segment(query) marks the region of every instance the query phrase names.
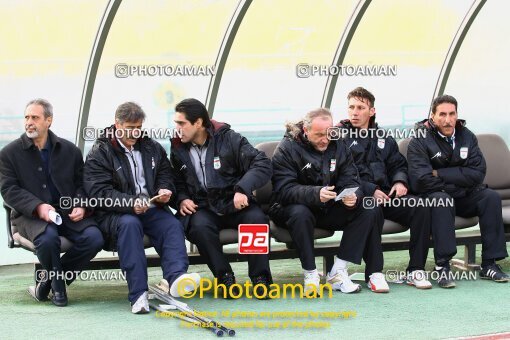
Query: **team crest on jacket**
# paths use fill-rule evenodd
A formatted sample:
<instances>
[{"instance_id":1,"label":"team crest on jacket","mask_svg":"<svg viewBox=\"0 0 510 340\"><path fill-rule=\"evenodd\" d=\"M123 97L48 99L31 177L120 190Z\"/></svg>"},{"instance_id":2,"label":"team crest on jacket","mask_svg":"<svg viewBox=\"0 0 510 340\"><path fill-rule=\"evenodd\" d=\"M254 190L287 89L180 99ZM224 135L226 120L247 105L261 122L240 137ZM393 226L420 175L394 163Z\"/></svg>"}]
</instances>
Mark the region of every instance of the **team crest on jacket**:
<instances>
[{"instance_id":1,"label":"team crest on jacket","mask_svg":"<svg viewBox=\"0 0 510 340\"><path fill-rule=\"evenodd\" d=\"M460 155L461 159L466 159L468 155L468 147L461 147L460 150Z\"/></svg>"},{"instance_id":2,"label":"team crest on jacket","mask_svg":"<svg viewBox=\"0 0 510 340\"><path fill-rule=\"evenodd\" d=\"M380 149L384 149L385 145L385 139L378 139L378 143L377 144Z\"/></svg>"},{"instance_id":3,"label":"team crest on jacket","mask_svg":"<svg viewBox=\"0 0 510 340\"><path fill-rule=\"evenodd\" d=\"M221 168L221 164L220 159L219 157L214 157L213 163L214 165L214 169L217 170Z\"/></svg>"},{"instance_id":4,"label":"team crest on jacket","mask_svg":"<svg viewBox=\"0 0 510 340\"><path fill-rule=\"evenodd\" d=\"M330 162L330 172L335 171L336 167L336 159L332 158Z\"/></svg>"}]
</instances>

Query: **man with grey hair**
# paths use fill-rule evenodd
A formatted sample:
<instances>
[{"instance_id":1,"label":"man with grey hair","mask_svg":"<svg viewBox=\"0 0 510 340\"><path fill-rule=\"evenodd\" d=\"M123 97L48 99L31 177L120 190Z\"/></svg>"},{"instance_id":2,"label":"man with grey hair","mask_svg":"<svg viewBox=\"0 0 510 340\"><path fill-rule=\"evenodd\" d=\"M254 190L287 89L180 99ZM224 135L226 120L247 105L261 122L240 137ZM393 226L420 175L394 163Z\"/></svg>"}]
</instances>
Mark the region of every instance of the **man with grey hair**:
<instances>
[{"instance_id":1,"label":"man with grey hair","mask_svg":"<svg viewBox=\"0 0 510 340\"><path fill-rule=\"evenodd\" d=\"M115 114L115 124L105 129L103 135L95 142L86 159L84 174L84 187L90 197L98 198L103 202L111 201L111 205L98 207L95 212L100 227L105 237L107 250L118 251L121 269L126 272L132 312L136 314L149 313L147 263L144 250L144 234L148 235L152 245L160 256L164 279L169 283L169 294L177 297L191 291L199 284L200 277L197 273L187 274L188 262L183 226L171 213L168 203L175 190L167 154L161 145L142 133L142 125L146 116L141 107L134 102L126 102L118 107Z\"/></svg>"},{"instance_id":2,"label":"man with grey hair","mask_svg":"<svg viewBox=\"0 0 510 340\"><path fill-rule=\"evenodd\" d=\"M45 272L39 272L35 286L29 287L30 294L38 301L48 300L48 294L52 291L51 301L58 306L67 306L66 284L70 284L76 276L101 249L103 245L103 238L94 221L84 206L60 206L60 199L66 197L80 199L86 197L82 185L83 158L79 149L72 143L56 136L50 129L53 119L53 109L51 104L43 99L35 99L28 103L25 110L25 133L0 151L0 183L1 193L5 203L12 208L11 219L19 234L34 244L36 254ZM59 236L66 236L74 245L61 257L61 241Z\"/></svg>"},{"instance_id":3,"label":"man with grey hair","mask_svg":"<svg viewBox=\"0 0 510 340\"><path fill-rule=\"evenodd\" d=\"M314 228L321 228L343 230L343 235L333 267L327 276L327 282L331 284L333 289L346 293L358 292L362 287L350 280L347 270L348 262L360 264L362 259L366 262L365 277L374 292L388 292L389 288L381 272L383 268L383 259L381 243L381 232L384 221L381 208L367 209L360 204L363 196L358 173L348 148L343 140L329 140L327 130L333 126L332 116L329 110L322 108L310 112L297 124L287 123L287 132L275 151L272 161L273 165L273 193L269 214L276 223L289 229L293 242L296 246L304 273L305 294L311 297L318 295L320 278L316 268L313 243ZM346 189L350 189L351 193L342 198L337 196Z\"/></svg>"}]
</instances>

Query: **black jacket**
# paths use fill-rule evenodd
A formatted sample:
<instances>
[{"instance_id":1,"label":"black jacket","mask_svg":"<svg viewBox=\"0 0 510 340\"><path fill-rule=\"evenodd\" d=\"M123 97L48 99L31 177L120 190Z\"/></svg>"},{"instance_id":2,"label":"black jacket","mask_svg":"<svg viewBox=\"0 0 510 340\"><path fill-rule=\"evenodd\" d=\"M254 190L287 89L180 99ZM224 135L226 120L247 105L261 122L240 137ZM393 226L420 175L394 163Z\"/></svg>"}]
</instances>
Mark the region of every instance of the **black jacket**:
<instances>
[{"instance_id":1,"label":"black jacket","mask_svg":"<svg viewBox=\"0 0 510 340\"><path fill-rule=\"evenodd\" d=\"M0 186L3 199L13 210L11 216L13 223L22 236L32 241L45 230L48 223L38 218L35 211L36 207L41 203L53 204L54 208L60 213L66 227L79 232L89 226L97 224L92 218L85 218L77 222L72 222L67 216L73 209L60 209L58 202L51 202L51 194L43 168L40 152L31 139L24 134L17 139L5 146L0 152ZM83 187L83 160L81 152L73 143L58 137L49 129L48 136L52 145L50 175L55 186L61 197L82 198L86 197Z\"/></svg>"},{"instance_id":2,"label":"black jacket","mask_svg":"<svg viewBox=\"0 0 510 340\"><path fill-rule=\"evenodd\" d=\"M261 187L271 179L271 162L264 153L254 148L245 137L230 129L230 125L211 120L212 125L208 130L208 144L205 163L205 170L207 182L207 191L202 188L196 175L189 151L192 143L182 143L179 138L172 138L171 143L171 162L176 178L177 195L175 203L177 209L182 200L191 199L201 208L209 208L217 213L224 214L236 212L233 202L234 193L241 192L248 196L250 201L254 201L253 191Z\"/></svg>"},{"instance_id":3,"label":"black jacket","mask_svg":"<svg viewBox=\"0 0 510 340\"><path fill-rule=\"evenodd\" d=\"M486 173L486 164L475 135L470 130L466 128L464 120L458 120L455 129L455 149L440 135L431 121L426 119L416 124L415 130L426 130L426 136L422 137L417 133L417 137L412 139L409 145L408 152L409 173L411 188L416 193L423 194L440 191L444 191L454 198L464 197L471 192L486 187L482 184ZM438 178L432 175L432 169L437 170Z\"/></svg>"},{"instance_id":4,"label":"black jacket","mask_svg":"<svg viewBox=\"0 0 510 340\"><path fill-rule=\"evenodd\" d=\"M105 199L110 199L117 202L134 201L137 197L130 164L127 157L115 138L102 137L97 139L95 143L87 156L84 168L84 187L89 197ZM173 183L169 160L163 147L155 141L147 137L142 137L133 147L141 152L146 183L148 193L150 197L157 195L159 189L170 189L173 193L172 198L176 193ZM105 237L105 250L116 250L117 230L118 218L123 214L134 214L133 206L124 206L100 207L95 209L95 216ZM111 131L115 129L113 125L106 129L107 136L115 136ZM163 207L169 210L168 206Z\"/></svg>"},{"instance_id":5,"label":"black jacket","mask_svg":"<svg viewBox=\"0 0 510 340\"><path fill-rule=\"evenodd\" d=\"M401 182L408 188L407 160L399 151L397 142L375 123L369 129L364 132L368 133L366 138L359 138L366 136L361 131L352 126L349 120L343 120L337 125L340 129L344 130L344 139L350 150L359 173L361 183L365 194L369 196L373 195L376 189L378 189L388 194L392 186L397 182Z\"/></svg>"},{"instance_id":6,"label":"black jacket","mask_svg":"<svg viewBox=\"0 0 510 340\"><path fill-rule=\"evenodd\" d=\"M333 199L325 203L320 202L320 189L326 186L335 186L334 191L340 193L344 188L360 187L356 193L358 197L357 205L359 205L360 199L363 195L357 169L347 146L343 140L331 141L324 152L317 151L304 136L302 128L302 121L294 126L292 131L288 129L284 137L276 149L272 159L273 167L273 175L272 179L273 189L271 204L270 215L274 216L282 206L293 204L303 204L317 212L327 208L335 203Z\"/></svg>"}]
</instances>

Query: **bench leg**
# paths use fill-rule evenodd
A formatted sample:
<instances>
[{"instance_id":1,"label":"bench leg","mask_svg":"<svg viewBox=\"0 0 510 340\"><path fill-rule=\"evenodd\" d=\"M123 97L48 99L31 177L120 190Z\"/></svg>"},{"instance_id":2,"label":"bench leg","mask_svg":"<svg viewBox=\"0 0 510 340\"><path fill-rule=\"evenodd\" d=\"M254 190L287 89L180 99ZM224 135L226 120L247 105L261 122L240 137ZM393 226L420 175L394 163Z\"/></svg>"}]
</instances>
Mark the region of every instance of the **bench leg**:
<instances>
[{"instance_id":1,"label":"bench leg","mask_svg":"<svg viewBox=\"0 0 510 340\"><path fill-rule=\"evenodd\" d=\"M451 261L454 266L459 269L464 270L471 271L476 270L480 270L480 266L476 263L476 244L472 243L473 244L469 244L465 245L464 252L464 257L461 261L461 259L452 259Z\"/></svg>"}]
</instances>

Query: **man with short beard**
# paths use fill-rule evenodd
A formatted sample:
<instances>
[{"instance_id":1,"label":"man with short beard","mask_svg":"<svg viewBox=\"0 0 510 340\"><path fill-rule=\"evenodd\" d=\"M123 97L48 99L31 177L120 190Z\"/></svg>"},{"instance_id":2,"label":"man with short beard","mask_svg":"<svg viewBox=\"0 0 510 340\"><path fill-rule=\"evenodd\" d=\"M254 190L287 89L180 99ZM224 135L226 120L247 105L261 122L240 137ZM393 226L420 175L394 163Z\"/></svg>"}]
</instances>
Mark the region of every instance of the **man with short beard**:
<instances>
[{"instance_id":1,"label":"man with short beard","mask_svg":"<svg viewBox=\"0 0 510 340\"><path fill-rule=\"evenodd\" d=\"M60 207L59 201L61 197L77 198L82 199L86 197L82 183L83 160L81 152L73 143L58 137L50 130L53 120L53 106L45 99L35 99L28 103L25 110L25 134L0 150L0 181L1 193L5 203L12 208L11 219L21 236L34 243L36 255L47 274L37 278L36 287L29 287L30 294L38 301L47 300L51 289L52 293L51 302L57 306L67 306L66 284L70 284L76 276L103 247L103 236L84 206ZM59 236L64 236L72 242L73 246L61 258L61 241ZM61 224L50 216L57 213L61 216Z\"/></svg>"}]
</instances>

